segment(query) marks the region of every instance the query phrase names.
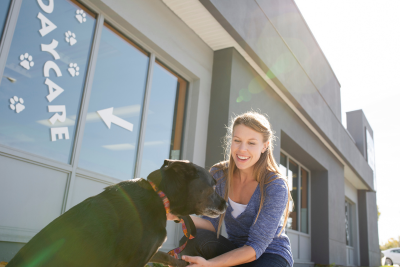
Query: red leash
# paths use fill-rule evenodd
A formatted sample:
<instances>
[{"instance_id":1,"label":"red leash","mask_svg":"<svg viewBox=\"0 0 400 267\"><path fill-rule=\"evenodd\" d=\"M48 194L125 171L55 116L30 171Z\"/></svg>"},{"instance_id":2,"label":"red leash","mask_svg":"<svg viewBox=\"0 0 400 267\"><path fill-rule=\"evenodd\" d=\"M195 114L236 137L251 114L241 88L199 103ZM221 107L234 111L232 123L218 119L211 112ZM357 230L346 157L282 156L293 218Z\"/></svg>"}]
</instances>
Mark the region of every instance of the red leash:
<instances>
[{"instance_id":1,"label":"red leash","mask_svg":"<svg viewBox=\"0 0 400 267\"><path fill-rule=\"evenodd\" d=\"M178 254L182 252L185 248L189 239L193 239L195 237L191 235L189 236L188 237L188 232L185 224L183 219L180 219L180 223L182 224L182 228L184 235L188 238L185 243L181 246L172 250L171 250L167 253L177 259L179 259ZM159 196L162 200L166 211L166 215L170 213L170 203L165 193L158 189L154 183L150 181L148 181L151 185L154 190Z\"/></svg>"}]
</instances>

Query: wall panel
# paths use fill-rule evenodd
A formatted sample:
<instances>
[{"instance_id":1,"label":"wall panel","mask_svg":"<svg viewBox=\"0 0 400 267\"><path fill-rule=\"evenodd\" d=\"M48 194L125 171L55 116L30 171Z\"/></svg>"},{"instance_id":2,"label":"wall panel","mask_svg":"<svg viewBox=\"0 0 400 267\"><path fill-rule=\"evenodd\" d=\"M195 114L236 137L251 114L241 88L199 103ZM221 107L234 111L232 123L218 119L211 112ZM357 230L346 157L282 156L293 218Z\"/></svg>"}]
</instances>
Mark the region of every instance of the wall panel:
<instances>
[{"instance_id":1,"label":"wall panel","mask_svg":"<svg viewBox=\"0 0 400 267\"><path fill-rule=\"evenodd\" d=\"M73 207L87 198L98 194L102 192L104 188L110 185L102 182L77 176L74 184L74 188L72 194L72 200L71 202Z\"/></svg>"},{"instance_id":2,"label":"wall panel","mask_svg":"<svg viewBox=\"0 0 400 267\"><path fill-rule=\"evenodd\" d=\"M5 241L26 242L35 234L54 219L60 215L63 203L65 188L67 181L68 174L3 156L0 156L0 168L1 172L0 187L3 189L0 195L0 241Z\"/></svg>"}]
</instances>

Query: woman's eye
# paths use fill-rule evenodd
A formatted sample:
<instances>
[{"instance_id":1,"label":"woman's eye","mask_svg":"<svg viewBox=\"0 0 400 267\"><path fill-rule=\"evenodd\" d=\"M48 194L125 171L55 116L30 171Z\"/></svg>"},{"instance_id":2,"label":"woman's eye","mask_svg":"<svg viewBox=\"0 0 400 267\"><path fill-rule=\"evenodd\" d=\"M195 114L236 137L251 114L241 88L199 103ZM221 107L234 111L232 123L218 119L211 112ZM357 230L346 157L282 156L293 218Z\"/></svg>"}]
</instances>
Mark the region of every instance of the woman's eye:
<instances>
[{"instance_id":1,"label":"woman's eye","mask_svg":"<svg viewBox=\"0 0 400 267\"><path fill-rule=\"evenodd\" d=\"M237 140L234 140L234 142L238 142L237 143L241 141Z\"/></svg>"},{"instance_id":2,"label":"woman's eye","mask_svg":"<svg viewBox=\"0 0 400 267\"><path fill-rule=\"evenodd\" d=\"M248 143L251 145L255 145L255 143L250 143L252 142Z\"/></svg>"}]
</instances>

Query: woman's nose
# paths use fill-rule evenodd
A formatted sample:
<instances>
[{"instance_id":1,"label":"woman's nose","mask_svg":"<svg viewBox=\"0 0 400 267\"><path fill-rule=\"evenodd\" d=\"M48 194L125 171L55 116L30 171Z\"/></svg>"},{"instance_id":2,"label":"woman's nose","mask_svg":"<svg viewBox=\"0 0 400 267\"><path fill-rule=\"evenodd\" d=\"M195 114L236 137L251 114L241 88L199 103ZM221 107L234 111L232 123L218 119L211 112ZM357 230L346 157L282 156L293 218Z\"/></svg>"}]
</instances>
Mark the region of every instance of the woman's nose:
<instances>
[{"instance_id":1,"label":"woman's nose","mask_svg":"<svg viewBox=\"0 0 400 267\"><path fill-rule=\"evenodd\" d=\"M239 147L239 150L242 151L246 151L247 149L246 144L242 143L241 143Z\"/></svg>"}]
</instances>

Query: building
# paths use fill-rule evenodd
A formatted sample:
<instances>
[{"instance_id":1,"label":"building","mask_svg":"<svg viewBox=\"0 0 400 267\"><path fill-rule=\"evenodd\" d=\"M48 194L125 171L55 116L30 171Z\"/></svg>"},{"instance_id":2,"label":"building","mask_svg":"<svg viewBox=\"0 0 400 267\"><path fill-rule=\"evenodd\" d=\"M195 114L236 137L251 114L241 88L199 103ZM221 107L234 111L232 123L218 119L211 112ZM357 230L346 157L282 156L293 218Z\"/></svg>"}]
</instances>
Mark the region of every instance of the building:
<instances>
[{"instance_id":1,"label":"building","mask_svg":"<svg viewBox=\"0 0 400 267\"><path fill-rule=\"evenodd\" d=\"M287 232L290 238L296 267L335 263L348 266L378 266L380 259L377 224L376 187L374 181L374 161L373 132L361 110L347 113L347 131L341 120L340 84L293 0L57 0L3 0L0 4L0 73L2 77L0 87L0 260L8 261L27 241L52 220L79 202L102 191L105 186L134 177L146 177L150 171L159 168L165 158L188 159L206 168L223 159L221 140L231 116L253 109L267 114L278 137L274 152L291 184L295 207L291 214ZM176 246L181 231L173 223L168 225L168 239L163 248L167 250Z\"/></svg>"}]
</instances>

